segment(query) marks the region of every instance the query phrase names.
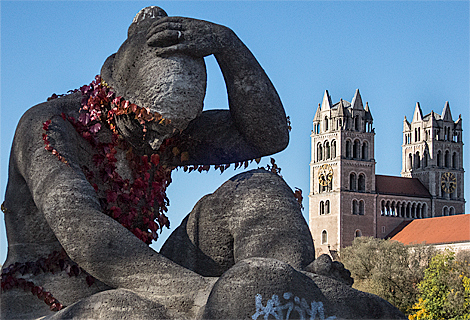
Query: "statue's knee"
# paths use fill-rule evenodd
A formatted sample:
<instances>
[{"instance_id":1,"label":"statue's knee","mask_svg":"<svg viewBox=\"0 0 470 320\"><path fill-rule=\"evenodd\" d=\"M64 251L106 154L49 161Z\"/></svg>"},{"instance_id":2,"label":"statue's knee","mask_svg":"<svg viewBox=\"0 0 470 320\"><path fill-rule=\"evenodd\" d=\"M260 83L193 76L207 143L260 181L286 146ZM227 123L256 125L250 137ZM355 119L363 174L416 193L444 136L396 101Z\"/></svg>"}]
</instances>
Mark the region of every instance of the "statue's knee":
<instances>
[{"instance_id":1,"label":"statue's knee","mask_svg":"<svg viewBox=\"0 0 470 320\"><path fill-rule=\"evenodd\" d=\"M225 319L229 318L246 319L260 319L267 318L270 313L272 317L284 319L289 311L290 319L310 318L312 312L322 312L327 315L329 307L324 296L320 290L310 278L299 272L286 263L274 259L260 258L251 258L239 262L220 277L213 288L204 311L203 319Z\"/></svg>"}]
</instances>

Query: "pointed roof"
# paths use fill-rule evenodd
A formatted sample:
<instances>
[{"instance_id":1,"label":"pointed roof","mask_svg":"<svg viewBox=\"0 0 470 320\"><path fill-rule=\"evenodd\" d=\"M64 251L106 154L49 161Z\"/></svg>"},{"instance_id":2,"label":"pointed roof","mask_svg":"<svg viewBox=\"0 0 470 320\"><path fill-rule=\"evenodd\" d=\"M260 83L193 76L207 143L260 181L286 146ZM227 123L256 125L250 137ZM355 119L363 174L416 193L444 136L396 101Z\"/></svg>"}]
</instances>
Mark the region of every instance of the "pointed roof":
<instances>
[{"instance_id":1,"label":"pointed roof","mask_svg":"<svg viewBox=\"0 0 470 320\"><path fill-rule=\"evenodd\" d=\"M328 92L328 90L325 90L321 106L321 109L322 111L331 109L332 103L331 98Z\"/></svg>"},{"instance_id":2,"label":"pointed roof","mask_svg":"<svg viewBox=\"0 0 470 320\"><path fill-rule=\"evenodd\" d=\"M445 121L453 121L450 109L449 103L450 102L446 101L442 114L442 119Z\"/></svg>"},{"instance_id":3,"label":"pointed roof","mask_svg":"<svg viewBox=\"0 0 470 320\"><path fill-rule=\"evenodd\" d=\"M343 117L345 116L344 107L344 103L342 103L343 101L341 100L341 104L340 102L337 108L337 116Z\"/></svg>"},{"instance_id":4,"label":"pointed roof","mask_svg":"<svg viewBox=\"0 0 470 320\"><path fill-rule=\"evenodd\" d=\"M360 94L359 89L356 89L355 95L354 96L351 102L352 108L355 109L359 110L363 110L363 106L362 99Z\"/></svg>"},{"instance_id":5,"label":"pointed roof","mask_svg":"<svg viewBox=\"0 0 470 320\"><path fill-rule=\"evenodd\" d=\"M373 118L370 111L368 104L368 102L366 102L366 106L364 107L365 113L366 111L365 115L365 119L368 120L373 120Z\"/></svg>"},{"instance_id":6,"label":"pointed roof","mask_svg":"<svg viewBox=\"0 0 470 320\"><path fill-rule=\"evenodd\" d=\"M321 106L322 105L318 104L318 107L315 114L313 121L320 121L321 119Z\"/></svg>"},{"instance_id":7,"label":"pointed roof","mask_svg":"<svg viewBox=\"0 0 470 320\"><path fill-rule=\"evenodd\" d=\"M409 131L411 128L411 126L408 120L407 119L406 114L404 118L403 131Z\"/></svg>"},{"instance_id":8,"label":"pointed roof","mask_svg":"<svg viewBox=\"0 0 470 320\"><path fill-rule=\"evenodd\" d=\"M415 110L413 116L412 122L421 121L423 120L423 117L422 110L421 110L419 102L417 102L415 108Z\"/></svg>"},{"instance_id":9,"label":"pointed roof","mask_svg":"<svg viewBox=\"0 0 470 320\"><path fill-rule=\"evenodd\" d=\"M406 244L417 244L424 243L430 245L457 243L470 241L470 214L458 214L460 215L447 216L412 220L412 221L405 225L400 225L390 234L391 240L395 240Z\"/></svg>"}]
</instances>

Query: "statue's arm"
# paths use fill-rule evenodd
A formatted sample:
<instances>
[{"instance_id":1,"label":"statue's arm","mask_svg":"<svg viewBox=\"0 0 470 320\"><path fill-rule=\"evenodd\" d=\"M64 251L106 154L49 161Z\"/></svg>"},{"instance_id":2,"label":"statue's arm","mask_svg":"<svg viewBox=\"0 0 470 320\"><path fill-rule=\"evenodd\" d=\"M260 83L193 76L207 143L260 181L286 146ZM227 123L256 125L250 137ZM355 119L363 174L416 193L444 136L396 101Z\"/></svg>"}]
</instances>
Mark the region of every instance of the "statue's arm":
<instances>
[{"instance_id":1,"label":"statue's arm","mask_svg":"<svg viewBox=\"0 0 470 320\"><path fill-rule=\"evenodd\" d=\"M217 149L216 155L212 156L200 157L194 153L189 162L212 163L223 163L226 159L220 158L220 154L232 154L232 161L242 161L272 154L283 150L288 145L288 126L285 112L277 92L266 74L254 56L233 31L226 27L205 21L178 17L169 17L157 21L150 30L148 36L148 44L157 47L157 52L162 55L180 52L201 57L213 54L217 60L223 74L227 89L230 110L205 112L202 117L193 121L187 131L195 141L200 142L195 151ZM172 37L181 32L180 39Z\"/></svg>"},{"instance_id":2,"label":"statue's arm","mask_svg":"<svg viewBox=\"0 0 470 320\"><path fill-rule=\"evenodd\" d=\"M177 265L154 251L116 221L101 212L96 193L83 174L77 162L79 150L78 136L70 123L57 116L52 117L52 122L49 127L48 134L51 145L67 160L67 164L59 161L57 157L44 149L44 144L42 140L43 122L51 118L50 114L58 114L55 109L50 107L49 102L29 110L23 117L18 126L12 151L13 164L27 185L38 209L45 217L50 227L62 246L70 257L90 274L112 287L129 289L137 291L142 290L156 293L160 290L181 290L190 279L200 279L197 275ZM172 279L176 282L168 288L161 279Z\"/></svg>"}]
</instances>

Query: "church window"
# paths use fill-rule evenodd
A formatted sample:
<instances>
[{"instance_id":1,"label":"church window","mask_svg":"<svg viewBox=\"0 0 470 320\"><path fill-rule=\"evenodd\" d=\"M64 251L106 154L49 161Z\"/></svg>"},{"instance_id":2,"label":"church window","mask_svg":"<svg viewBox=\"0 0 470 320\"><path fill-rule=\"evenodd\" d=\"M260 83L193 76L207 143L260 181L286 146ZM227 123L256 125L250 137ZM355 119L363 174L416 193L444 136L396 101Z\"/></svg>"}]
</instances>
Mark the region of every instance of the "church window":
<instances>
[{"instance_id":1,"label":"church window","mask_svg":"<svg viewBox=\"0 0 470 320\"><path fill-rule=\"evenodd\" d=\"M455 151L452 156L452 168L455 169L456 169L458 165L457 162L457 155Z\"/></svg>"},{"instance_id":2,"label":"church window","mask_svg":"<svg viewBox=\"0 0 470 320\"><path fill-rule=\"evenodd\" d=\"M353 159L357 159L360 158L360 144L359 140L355 140L354 142L353 151Z\"/></svg>"},{"instance_id":3,"label":"church window","mask_svg":"<svg viewBox=\"0 0 470 320\"><path fill-rule=\"evenodd\" d=\"M427 167L428 165L428 154L425 150L423 153L423 168Z\"/></svg>"},{"instance_id":4,"label":"church window","mask_svg":"<svg viewBox=\"0 0 470 320\"><path fill-rule=\"evenodd\" d=\"M319 213L320 215L324 215L325 213L325 206L323 201L321 201L320 204L319 209Z\"/></svg>"},{"instance_id":5,"label":"church window","mask_svg":"<svg viewBox=\"0 0 470 320\"><path fill-rule=\"evenodd\" d=\"M417 142L418 141L418 137L417 128L415 128L414 141Z\"/></svg>"},{"instance_id":6,"label":"church window","mask_svg":"<svg viewBox=\"0 0 470 320\"><path fill-rule=\"evenodd\" d=\"M359 117L356 115L354 119L354 127L355 131L359 131Z\"/></svg>"},{"instance_id":7,"label":"church window","mask_svg":"<svg viewBox=\"0 0 470 320\"><path fill-rule=\"evenodd\" d=\"M440 167L442 166L442 153L440 149L437 153L437 166Z\"/></svg>"},{"instance_id":8,"label":"church window","mask_svg":"<svg viewBox=\"0 0 470 320\"><path fill-rule=\"evenodd\" d=\"M421 216L424 218L428 217L427 216L427 210L426 203L424 203L421 208Z\"/></svg>"},{"instance_id":9,"label":"church window","mask_svg":"<svg viewBox=\"0 0 470 320\"><path fill-rule=\"evenodd\" d=\"M449 214L450 215L455 215L455 211L454 207L450 207Z\"/></svg>"},{"instance_id":10,"label":"church window","mask_svg":"<svg viewBox=\"0 0 470 320\"><path fill-rule=\"evenodd\" d=\"M448 207L444 207L443 210L443 216L448 216L449 214L449 212Z\"/></svg>"},{"instance_id":11,"label":"church window","mask_svg":"<svg viewBox=\"0 0 470 320\"><path fill-rule=\"evenodd\" d=\"M408 168L410 171L413 167L412 155L411 152L408 156Z\"/></svg>"},{"instance_id":12,"label":"church window","mask_svg":"<svg viewBox=\"0 0 470 320\"><path fill-rule=\"evenodd\" d=\"M353 200L352 203L352 214L355 215L359 214L359 207L358 202L357 200Z\"/></svg>"},{"instance_id":13,"label":"church window","mask_svg":"<svg viewBox=\"0 0 470 320\"><path fill-rule=\"evenodd\" d=\"M363 142L362 147L362 158L363 160L367 160L368 158L368 144L367 142Z\"/></svg>"},{"instance_id":14,"label":"church window","mask_svg":"<svg viewBox=\"0 0 470 320\"><path fill-rule=\"evenodd\" d=\"M355 232L355 238L362 237L362 233L361 230L357 229Z\"/></svg>"},{"instance_id":15,"label":"church window","mask_svg":"<svg viewBox=\"0 0 470 320\"><path fill-rule=\"evenodd\" d=\"M336 158L336 142L334 139L331 144L331 156L332 158Z\"/></svg>"},{"instance_id":16,"label":"church window","mask_svg":"<svg viewBox=\"0 0 470 320\"><path fill-rule=\"evenodd\" d=\"M409 202L406 207L406 218L411 218L411 205Z\"/></svg>"},{"instance_id":17,"label":"church window","mask_svg":"<svg viewBox=\"0 0 470 320\"><path fill-rule=\"evenodd\" d=\"M329 159L331 154L330 149L330 144L327 140L325 143L325 159Z\"/></svg>"},{"instance_id":18,"label":"church window","mask_svg":"<svg viewBox=\"0 0 470 320\"><path fill-rule=\"evenodd\" d=\"M365 213L364 200L360 200L359 203L358 214L360 215L364 215Z\"/></svg>"},{"instance_id":19,"label":"church window","mask_svg":"<svg viewBox=\"0 0 470 320\"><path fill-rule=\"evenodd\" d=\"M328 235L326 230L324 230L322 231L321 242L323 244L327 244L328 242Z\"/></svg>"},{"instance_id":20,"label":"church window","mask_svg":"<svg viewBox=\"0 0 470 320\"><path fill-rule=\"evenodd\" d=\"M422 219L420 218L422 218L421 214L422 212L421 205L422 204L418 203L416 209L416 218Z\"/></svg>"},{"instance_id":21,"label":"church window","mask_svg":"<svg viewBox=\"0 0 470 320\"><path fill-rule=\"evenodd\" d=\"M348 140L346 142L346 158L351 158L351 142L352 141Z\"/></svg>"},{"instance_id":22,"label":"church window","mask_svg":"<svg viewBox=\"0 0 470 320\"><path fill-rule=\"evenodd\" d=\"M364 174L360 174L358 178L358 191L363 192L365 192L365 176Z\"/></svg>"},{"instance_id":23,"label":"church window","mask_svg":"<svg viewBox=\"0 0 470 320\"><path fill-rule=\"evenodd\" d=\"M328 117L325 117L324 122L325 131L328 131L329 130L328 125L328 121L329 123Z\"/></svg>"},{"instance_id":24,"label":"church window","mask_svg":"<svg viewBox=\"0 0 470 320\"><path fill-rule=\"evenodd\" d=\"M450 166L450 152L448 150L445 152L445 156L444 160L445 164L444 164L446 168L449 168Z\"/></svg>"},{"instance_id":25,"label":"church window","mask_svg":"<svg viewBox=\"0 0 470 320\"><path fill-rule=\"evenodd\" d=\"M325 202L325 214L330 214L330 202L331 201L327 200Z\"/></svg>"},{"instance_id":26,"label":"church window","mask_svg":"<svg viewBox=\"0 0 470 320\"><path fill-rule=\"evenodd\" d=\"M350 176L350 190L352 191L356 191L356 175L355 173L351 173Z\"/></svg>"},{"instance_id":27,"label":"church window","mask_svg":"<svg viewBox=\"0 0 470 320\"><path fill-rule=\"evenodd\" d=\"M415 166L416 168L420 168L420 155L419 150L417 153L416 151L415 158Z\"/></svg>"},{"instance_id":28,"label":"church window","mask_svg":"<svg viewBox=\"0 0 470 320\"><path fill-rule=\"evenodd\" d=\"M323 149L321 144L319 143L317 146L317 160L319 161L323 160Z\"/></svg>"}]
</instances>

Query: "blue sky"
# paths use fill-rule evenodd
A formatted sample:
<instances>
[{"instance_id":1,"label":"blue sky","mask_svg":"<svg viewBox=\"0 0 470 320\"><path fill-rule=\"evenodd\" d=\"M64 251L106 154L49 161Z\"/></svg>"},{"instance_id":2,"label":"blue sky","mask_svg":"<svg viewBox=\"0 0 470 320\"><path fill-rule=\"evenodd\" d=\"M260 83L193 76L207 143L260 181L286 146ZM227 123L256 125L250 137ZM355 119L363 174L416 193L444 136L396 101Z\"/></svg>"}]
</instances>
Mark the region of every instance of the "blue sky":
<instances>
[{"instance_id":1,"label":"blue sky","mask_svg":"<svg viewBox=\"0 0 470 320\"><path fill-rule=\"evenodd\" d=\"M350 101L358 87L364 102L368 100L376 130L375 145L376 173L399 176L401 169L401 152L403 117L412 117L416 102L420 102L424 114L434 111L440 113L448 100L455 121L461 113L464 121L464 143L470 142L469 51L469 1L189 1L77 1L1 1L1 63L0 182L1 202L6 186L9 151L17 121L28 108L47 99L53 93L63 93L91 82L106 58L117 50L126 37L127 29L136 13L147 5L160 5L170 15L193 17L223 24L233 29L251 50L266 71L277 89L293 127L290 145L286 150L274 156L288 185L302 189L306 199L309 191L310 135L313 117L325 89L329 90L334 103L342 98ZM170 205L169 215L172 231L203 195L213 191L236 172L231 169L224 173L191 173L175 172L169 189ZM213 58L207 58L208 90L205 102L206 108L227 108L227 99L222 76ZM2 212L0 215L0 264L5 260L7 246ZM470 213L470 176L468 171L465 178L466 213ZM468 145L464 155L464 168L470 168ZM170 232L165 231L154 246L158 249ZM308 201L304 198L304 216L308 216ZM269 163L266 157L260 165Z\"/></svg>"}]
</instances>

